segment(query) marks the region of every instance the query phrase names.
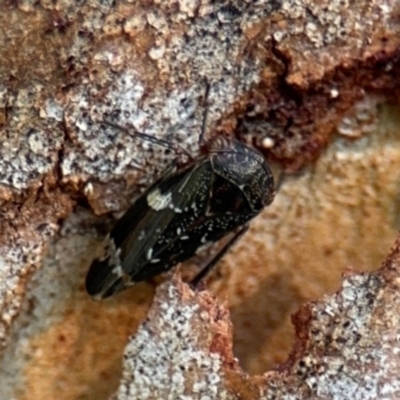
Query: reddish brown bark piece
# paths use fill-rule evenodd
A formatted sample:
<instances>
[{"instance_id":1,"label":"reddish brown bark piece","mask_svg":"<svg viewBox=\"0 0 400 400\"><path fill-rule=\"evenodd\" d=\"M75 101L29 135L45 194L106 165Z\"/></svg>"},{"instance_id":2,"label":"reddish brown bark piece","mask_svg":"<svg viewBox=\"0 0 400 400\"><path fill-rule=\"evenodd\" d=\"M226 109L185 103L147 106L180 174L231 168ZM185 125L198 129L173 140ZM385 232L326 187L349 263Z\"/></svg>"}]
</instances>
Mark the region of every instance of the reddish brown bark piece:
<instances>
[{"instance_id":1,"label":"reddish brown bark piece","mask_svg":"<svg viewBox=\"0 0 400 400\"><path fill-rule=\"evenodd\" d=\"M148 318L126 347L123 376L117 396L118 400L174 398L208 399L252 399L286 398L307 399L397 399L400 395L399 337L400 333L400 238L382 268L377 273L346 274L340 290L335 294L304 306L293 318L297 333L296 343L289 359L279 370L267 373L262 377L250 377L241 372L232 353L232 330L227 309L217 305L207 292L193 292L177 278L160 286Z\"/></svg>"},{"instance_id":2,"label":"reddish brown bark piece","mask_svg":"<svg viewBox=\"0 0 400 400\"><path fill-rule=\"evenodd\" d=\"M227 368L238 372L238 365L232 354L232 328L226 308L217 304L215 300L206 292L195 293L178 279L174 279L160 286L148 317L126 349L124 377L118 392L118 399L149 398L153 399L180 398L180 396L195 394L199 398L234 398L223 378L223 370Z\"/></svg>"},{"instance_id":3,"label":"reddish brown bark piece","mask_svg":"<svg viewBox=\"0 0 400 400\"><path fill-rule=\"evenodd\" d=\"M64 293L70 289L55 290L55 281L63 283L65 277L81 282L91 260L78 256L73 237L66 246L57 244L60 222L69 215L77 198L98 214L126 210L138 188L147 186L169 165L174 154L164 154L164 149L144 143L131 134L135 129L182 144L195 155L204 111L203 96L206 77L214 87L208 102L208 134L212 136L224 131L266 149L288 169L295 170L318 158L344 114L366 92L379 90L394 96L399 87L400 46L399 1L259 1L255 2L169 1L62 1L8 0L0 3L0 60L0 192L1 214L0 253L0 351L8 344L0 388L0 398L17 397L5 392L5 381L19 380L27 398L97 398L100 392L105 398L118 377L119 351L127 331L132 332L150 301L149 294L141 305L140 296L120 309L111 302L101 308L86 302L81 285L71 286L71 296L39 296L35 303L27 286L31 274L41 266L49 243L52 258L44 262L41 286L47 286L45 293ZM295 189L287 202L291 207L276 210L281 219L274 218L274 211L258 222L252 238L242 247L242 256L234 256L236 272L243 264L242 275L226 274L222 280L231 294L237 353L249 371L262 371L282 354L281 329L266 348L261 340L270 320L274 329L306 295L315 298L316 289L327 290L325 270L333 277L332 265L352 264L358 268L377 258L396 228L398 183L390 184L397 174L394 151L397 132L387 139L375 134L370 148L352 148L364 160L356 166L344 163L342 149L317 180L313 175L301 192L315 195L303 198ZM233 393L249 388L252 397L253 382L233 369L235 376L227 378ZM126 134L100 125L100 121L113 115L122 125L134 128ZM22 321L15 325L15 335L10 339L10 328L21 310L22 299L26 300ZM257 332L249 321L265 321L269 304L274 314ZM226 336L216 335L210 349L221 352ZM322 262L310 262L317 270L307 267L312 253L327 254ZM341 129L349 137L360 137L358 129ZM55 329L47 327L54 317L64 319ZM267 360L268 349L276 347L280 354ZM269 300L281 292L288 304ZM331 217L322 222L320 209L327 208ZM315 275L318 283L307 286L297 276L310 282ZM357 169L371 172L355 179ZM270 278L263 272L269 269L278 272ZM354 208L339 209L348 202L354 204ZM32 339L27 331L43 333ZM263 226L275 224L276 228L265 231ZM70 339L58 345L57 337ZM360 121L365 122L365 113L358 113ZM336 261L337 253L347 261ZM284 243L284 248L267 244ZM88 235L94 225L86 225ZM43 314L38 304L46 304ZM64 300L72 297L77 304ZM14 349L25 349L23 355ZM313 225L313 218L322 224Z\"/></svg>"}]
</instances>

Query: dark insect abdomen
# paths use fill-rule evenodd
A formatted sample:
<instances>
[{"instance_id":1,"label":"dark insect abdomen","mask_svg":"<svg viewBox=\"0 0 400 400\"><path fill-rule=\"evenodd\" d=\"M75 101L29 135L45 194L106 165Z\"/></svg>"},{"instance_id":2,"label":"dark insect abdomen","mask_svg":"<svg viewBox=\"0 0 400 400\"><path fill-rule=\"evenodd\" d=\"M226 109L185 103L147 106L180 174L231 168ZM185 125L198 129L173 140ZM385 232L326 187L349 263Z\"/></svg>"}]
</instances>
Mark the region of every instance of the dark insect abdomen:
<instances>
[{"instance_id":1,"label":"dark insect abdomen","mask_svg":"<svg viewBox=\"0 0 400 400\"><path fill-rule=\"evenodd\" d=\"M148 279L153 276L168 270L177 264L194 256L199 248L217 241L238 227L243 225L255 215L240 188L239 188L213 171L207 199L202 204L198 204L198 217L193 219L190 211L176 214L153 249L153 260L145 265L132 275L132 280L136 282Z\"/></svg>"}]
</instances>

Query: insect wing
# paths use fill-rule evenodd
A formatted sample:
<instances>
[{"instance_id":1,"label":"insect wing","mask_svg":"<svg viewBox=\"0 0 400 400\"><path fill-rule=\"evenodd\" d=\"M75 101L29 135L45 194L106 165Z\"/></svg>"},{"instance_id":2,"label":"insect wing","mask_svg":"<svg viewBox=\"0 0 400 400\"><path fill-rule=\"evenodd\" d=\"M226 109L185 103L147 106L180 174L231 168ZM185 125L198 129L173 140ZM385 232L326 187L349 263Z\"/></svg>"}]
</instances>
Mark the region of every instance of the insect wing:
<instances>
[{"instance_id":1,"label":"insect wing","mask_svg":"<svg viewBox=\"0 0 400 400\"><path fill-rule=\"evenodd\" d=\"M210 176L204 163L190 168L181 173L175 174L162 181L151 190L145 193L142 199L146 201L147 207L140 220L131 232L121 244L121 257L123 270L135 280L137 273L142 272L142 268L149 263L154 263L159 257L162 262L168 261L163 258L163 252L170 242L186 230L188 225L203 212L197 205L205 201L207 196L208 182Z\"/></svg>"},{"instance_id":2,"label":"insect wing","mask_svg":"<svg viewBox=\"0 0 400 400\"><path fill-rule=\"evenodd\" d=\"M109 235L107 254L101 259L93 262L86 279L86 289L91 296L104 298L118 292L131 284L154 276L149 267L158 262L156 257L162 257L163 250L176 235L187 227L203 210L192 205L201 199L205 203L211 171L207 172L210 167L209 163L197 163L180 171L167 174L143 194L136 201L117 223ZM163 269L158 268L158 273L165 269L165 265L176 265L160 259L164 264ZM179 216L185 211L191 216L182 220Z\"/></svg>"},{"instance_id":3,"label":"insect wing","mask_svg":"<svg viewBox=\"0 0 400 400\"><path fill-rule=\"evenodd\" d=\"M196 181L193 176L193 182L189 183L194 185L198 179L203 183L196 186L202 189L193 193L188 211L176 215L166 227L162 237L154 248L154 259L144 268L137 272L134 278L138 280L142 280L160 273L183 261L190 258L201 248L217 241L235 229L242 226L259 212L253 210L243 191L234 183L214 171L210 160L204 162Z\"/></svg>"}]
</instances>

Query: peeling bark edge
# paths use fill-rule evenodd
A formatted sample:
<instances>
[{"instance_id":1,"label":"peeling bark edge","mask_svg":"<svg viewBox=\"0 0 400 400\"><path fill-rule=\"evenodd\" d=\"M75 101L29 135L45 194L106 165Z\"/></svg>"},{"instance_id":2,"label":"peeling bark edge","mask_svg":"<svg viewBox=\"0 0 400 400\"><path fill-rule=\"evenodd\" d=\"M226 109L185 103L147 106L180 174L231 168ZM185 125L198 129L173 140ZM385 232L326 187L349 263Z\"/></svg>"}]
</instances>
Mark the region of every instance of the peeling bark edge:
<instances>
[{"instance_id":1,"label":"peeling bark edge","mask_svg":"<svg viewBox=\"0 0 400 400\"><path fill-rule=\"evenodd\" d=\"M373 273L346 273L340 290L332 296L325 296L322 300L305 305L293 318L296 329L296 343L287 363L263 376L250 377L241 370L232 352L232 327L226 307L220 305L206 292L194 292L176 276L159 287L147 320L140 327L136 335L132 336L125 350L123 374L118 392L111 398L116 400L189 398L194 399L274 399L278 398L321 399L379 398L396 399L400 394L400 383L398 379L400 368L396 354L399 348L397 338L400 334L400 295L398 278L400 271L400 237L381 269Z\"/></svg>"}]
</instances>

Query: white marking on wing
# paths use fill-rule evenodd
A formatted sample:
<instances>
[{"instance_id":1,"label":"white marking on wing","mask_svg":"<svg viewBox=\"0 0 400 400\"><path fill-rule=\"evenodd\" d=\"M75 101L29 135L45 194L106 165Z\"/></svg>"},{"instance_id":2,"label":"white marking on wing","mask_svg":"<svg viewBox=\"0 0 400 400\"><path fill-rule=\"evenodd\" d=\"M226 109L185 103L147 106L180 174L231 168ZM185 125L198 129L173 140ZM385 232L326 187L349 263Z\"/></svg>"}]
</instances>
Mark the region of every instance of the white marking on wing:
<instances>
[{"instance_id":1,"label":"white marking on wing","mask_svg":"<svg viewBox=\"0 0 400 400\"><path fill-rule=\"evenodd\" d=\"M158 188L155 188L154 190L150 192L147 196L147 202L148 204L153 210L158 211L162 210L166 208L170 205L172 198L171 193L169 192L162 194Z\"/></svg>"}]
</instances>

